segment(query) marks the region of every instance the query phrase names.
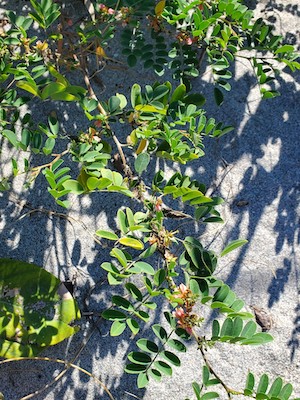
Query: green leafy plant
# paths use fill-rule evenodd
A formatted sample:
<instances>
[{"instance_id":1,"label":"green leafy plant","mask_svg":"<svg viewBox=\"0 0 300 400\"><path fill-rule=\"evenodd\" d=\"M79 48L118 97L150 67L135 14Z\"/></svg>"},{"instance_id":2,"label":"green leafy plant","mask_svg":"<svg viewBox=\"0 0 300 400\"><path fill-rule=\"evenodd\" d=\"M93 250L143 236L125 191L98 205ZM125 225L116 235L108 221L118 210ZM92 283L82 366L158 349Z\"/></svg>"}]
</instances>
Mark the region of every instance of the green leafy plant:
<instances>
[{"instance_id":1,"label":"green leafy plant","mask_svg":"<svg viewBox=\"0 0 300 400\"><path fill-rule=\"evenodd\" d=\"M55 276L38 266L23 262L6 259L0 259L0 270L1 313L0 322L0 357L9 358L35 356L47 347L58 343L74 334L79 328L70 324L75 320L81 317L76 302L63 284Z\"/></svg>"},{"instance_id":2,"label":"green leafy plant","mask_svg":"<svg viewBox=\"0 0 300 400\"><path fill-rule=\"evenodd\" d=\"M181 366L180 353L187 351L186 341L195 340L203 363L202 384L192 383L196 399L222 398L217 392L206 392L207 387L221 385L229 398L237 394L259 399L290 399L293 387L277 377L270 386L267 374L260 376L258 386L250 372L243 392L229 389L206 359L206 351L217 343L232 345L259 345L272 341L271 334L261 331L241 299L218 276L218 259L248 242L240 239L231 242L218 254L201 243L201 238L182 236L179 229L171 229L169 222L185 219L194 224L223 223L219 207L223 201L220 197L208 195L205 185L178 172L166 179L164 171L156 170L149 178L151 162L157 158L186 165L204 155L204 138L217 139L234 128L207 116L203 108L206 98L193 90L193 78L201 77L204 60L210 69L213 79L213 95L218 106L222 105L231 89L232 67L239 57L247 61L257 79L262 97L266 99L280 95L273 84L283 67L294 71L300 67L294 47L284 43L262 19L254 20L252 11L238 0L174 0L154 2L122 1L92 2L87 9L91 17L75 21L62 17L59 5L51 0L31 1L32 10L25 18L7 10L8 27L0 36L0 132L7 145L25 156L25 160L12 159L12 175L0 177L0 191L9 190L13 179L20 174L27 174L26 187L44 176L48 184L48 191L59 206L70 208L69 194L80 196L98 192L124 195L132 199L134 206L119 208L116 217L118 230L100 229L95 232L96 241L108 242L111 258L100 265L106 273L106 283L112 287L111 303L100 317L111 322L110 336L121 336L126 329L136 338L136 349L129 353L125 372L137 375L137 388L144 388L153 380L172 375L173 368ZM75 300L59 295L59 280L37 266L17 261L1 260L0 267L2 308L0 320L0 355L6 357L33 357L47 346L57 343L75 333L77 328L69 324L79 316ZM172 73L172 81L149 82L143 89L139 83L134 83L129 94L115 93L106 100L98 99L93 88L93 77L111 60L105 47L119 29L123 54L130 67L152 68L160 79L168 69ZM24 105L39 104L49 100L76 104L85 124L70 137L62 134L56 114L51 112L46 123L36 122L33 114L21 115L19 108ZM138 338L143 324L150 324L152 314L162 298L168 306L164 322L152 324L151 336ZM213 319L210 336L203 334L204 310L217 311L220 317ZM72 71L81 73L85 86L72 85ZM43 30L43 41L30 34L34 22ZM48 160L45 164L35 165L31 154L41 154ZM119 134L120 124L126 127L126 144ZM58 142L66 147L57 154ZM168 204L177 204L179 209L172 209ZM91 71L92 65L96 65L96 71Z\"/></svg>"},{"instance_id":3,"label":"green leafy plant","mask_svg":"<svg viewBox=\"0 0 300 400\"><path fill-rule=\"evenodd\" d=\"M292 385L288 383L285 385L281 377L276 378L270 386L270 379L268 375L264 373L260 378L256 390L254 389L255 385L255 376L250 372L247 377L246 383L243 391L239 392L226 387L227 392L233 395L242 395L245 397L249 397L259 399L266 399L273 400L277 399L284 400L288 400L292 394ZM204 366L202 373L203 384L201 387L197 382L193 382L192 386L197 400L219 399L220 395L216 392L211 392L213 391L202 393L210 386L220 385L221 381L213 376L207 366Z\"/></svg>"}]
</instances>

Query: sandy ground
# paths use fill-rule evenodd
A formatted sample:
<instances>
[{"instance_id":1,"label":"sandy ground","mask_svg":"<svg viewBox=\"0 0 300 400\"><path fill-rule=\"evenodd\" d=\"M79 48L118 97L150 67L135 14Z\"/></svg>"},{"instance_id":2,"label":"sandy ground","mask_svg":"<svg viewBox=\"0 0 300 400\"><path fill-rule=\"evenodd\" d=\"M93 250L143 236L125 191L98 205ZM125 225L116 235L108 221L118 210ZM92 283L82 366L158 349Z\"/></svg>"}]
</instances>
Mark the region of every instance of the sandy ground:
<instances>
[{"instance_id":1,"label":"sandy ground","mask_svg":"<svg viewBox=\"0 0 300 400\"><path fill-rule=\"evenodd\" d=\"M271 331L275 341L260 348L220 345L208 352L209 360L228 385L238 389L242 388L249 370L259 377L265 371L273 378L279 375L294 384L295 396L300 396L300 335L300 269L299 262L300 138L300 73L283 72L278 82L282 96L269 101L261 101L250 68L240 61L234 71L233 89L219 110L210 99L206 105L207 113L235 126L235 131L217 141L206 141L206 157L186 167L177 166L181 171L207 184L211 191L222 196L226 201L220 210L226 224L214 226L205 231L194 228L206 244L215 238L212 246L217 250L233 239L246 238L250 243L222 260L218 273L248 305L255 305L266 309L274 321ZM29 190L23 192L21 179L17 179L10 193L0 193L0 257L9 257L35 263L54 273L62 280L76 279L76 296L81 306L93 285L97 285L88 302L88 309L102 311L110 296L111 288L98 285L104 275L99 266L106 258L109 251L93 241L92 234L95 230L115 225L113 210L130 203L121 196L94 195L71 199L72 205L68 213L72 221L41 213L29 214L24 202L38 208L61 211L47 193L42 175ZM43 356L71 360L77 355L76 364L92 373L104 382L117 400L138 399L149 400L194 399L191 385L193 381L201 381L201 358L192 343L182 359L182 367L174 370L172 378L163 378L161 383L152 382L146 390L136 390L135 377L122 373L127 353L135 349L134 341L126 334L116 339L108 337L108 324L102 322L95 330L88 317L80 321L81 331L69 340L44 352ZM34 361L23 361L0 366L0 390L7 400L15 400L42 388L53 380L61 369L57 363ZM37 396L37 400L102 399L108 398L93 380L77 370L71 368L66 374ZM286 41L300 47L299 21L300 7L297 0L261 1L257 13L274 22ZM116 92L126 93L134 82L144 84L156 78L151 72L130 70L122 71L106 68L101 77L104 86L95 87L101 97L107 98ZM42 122L53 108L63 120L62 131L69 134L84 126L79 113L68 105L59 109L56 104L49 102L32 110ZM1 174L5 174L9 167L11 154L5 148L0 155ZM196 91L211 93L211 80L199 80L193 83ZM153 319L160 323L166 305L160 303ZM122 57L117 46L110 49L113 58ZM1 1L0 10L8 8L7 1ZM18 1L14 6L23 7L23 2ZM71 113L69 120L64 116ZM76 12L74 5L70 12Z\"/></svg>"}]
</instances>

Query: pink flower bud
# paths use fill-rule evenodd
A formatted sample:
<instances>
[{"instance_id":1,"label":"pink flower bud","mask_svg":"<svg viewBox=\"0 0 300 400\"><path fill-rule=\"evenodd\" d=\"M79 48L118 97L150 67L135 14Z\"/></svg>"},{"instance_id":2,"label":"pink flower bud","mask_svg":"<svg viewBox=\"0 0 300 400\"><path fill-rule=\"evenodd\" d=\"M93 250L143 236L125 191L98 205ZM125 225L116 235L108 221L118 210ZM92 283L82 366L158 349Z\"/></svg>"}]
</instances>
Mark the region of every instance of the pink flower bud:
<instances>
[{"instance_id":1,"label":"pink flower bud","mask_svg":"<svg viewBox=\"0 0 300 400\"><path fill-rule=\"evenodd\" d=\"M184 295L187 291L188 290L186 286L186 284L185 286L182 282L179 286L179 289L182 295Z\"/></svg>"},{"instance_id":2,"label":"pink flower bud","mask_svg":"<svg viewBox=\"0 0 300 400\"><path fill-rule=\"evenodd\" d=\"M188 334L192 335L193 332L191 327L186 327L184 328Z\"/></svg>"},{"instance_id":3,"label":"pink flower bud","mask_svg":"<svg viewBox=\"0 0 300 400\"><path fill-rule=\"evenodd\" d=\"M100 128L102 125L102 121L100 120L96 120L94 123L94 125L95 127Z\"/></svg>"},{"instance_id":4,"label":"pink flower bud","mask_svg":"<svg viewBox=\"0 0 300 400\"><path fill-rule=\"evenodd\" d=\"M162 202L161 198L158 198L155 204L155 211L159 212L160 211L162 210Z\"/></svg>"},{"instance_id":5,"label":"pink flower bud","mask_svg":"<svg viewBox=\"0 0 300 400\"><path fill-rule=\"evenodd\" d=\"M182 307L178 307L178 309L177 307L174 313L175 318L180 319L182 319L185 315L185 313Z\"/></svg>"}]
</instances>

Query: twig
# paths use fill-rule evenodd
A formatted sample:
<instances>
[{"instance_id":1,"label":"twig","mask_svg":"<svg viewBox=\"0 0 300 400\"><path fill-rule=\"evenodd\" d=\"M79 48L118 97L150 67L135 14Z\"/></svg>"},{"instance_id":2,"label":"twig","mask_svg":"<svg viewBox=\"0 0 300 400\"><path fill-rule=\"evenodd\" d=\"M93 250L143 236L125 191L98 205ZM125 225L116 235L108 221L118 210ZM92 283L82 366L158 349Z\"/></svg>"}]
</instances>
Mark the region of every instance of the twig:
<instances>
[{"instance_id":1,"label":"twig","mask_svg":"<svg viewBox=\"0 0 300 400\"><path fill-rule=\"evenodd\" d=\"M127 163L123 150L121 144L113 131L112 133L111 131L112 137L116 145L121 158L122 163L125 174L131 177L132 179L133 175L133 174L128 164Z\"/></svg>"},{"instance_id":2,"label":"twig","mask_svg":"<svg viewBox=\"0 0 300 400\"><path fill-rule=\"evenodd\" d=\"M110 131L113 139L116 145L121 158L122 163L125 174L133 178L133 174L131 170L126 161L126 160L121 144L115 134L110 128L108 122L106 122L106 126ZM97 101L97 107L100 113L101 114L106 117L107 115L106 111L105 111L95 93L91 84L89 75L84 65L82 69L86 86L91 97L92 98Z\"/></svg>"},{"instance_id":3,"label":"twig","mask_svg":"<svg viewBox=\"0 0 300 400\"><path fill-rule=\"evenodd\" d=\"M65 369L60 372L52 381L47 384L42 388L29 395L28 394L26 398L22 398L19 400L26 400L31 398L42 393L50 387L57 383L68 371L68 370L74 363L78 358L86 346L90 339L94 333L98 328L98 326L102 319L102 317L99 317L97 322L95 322L93 327L90 332L87 336L83 341L80 347L73 358L70 362L66 362ZM5 360L8 361L6 362L15 360L16 359L12 359L10 360ZM114 400L113 397L112 400ZM0 364L1 366L1 361Z\"/></svg>"},{"instance_id":4,"label":"twig","mask_svg":"<svg viewBox=\"0 0 300 400\"><path fill-rule=\"evenodd\" d=\"M243 392L239 392L232 389L228 387L216 372L215 372L207 358L201 340L197 339L199 345L199 349L203 358L204 361L211 374L213 374L217 380L218 380L225 390L227 394L228 398L228 399L232 399L232 395L243 395Z\"/></svg>"},{"instance_id":5,"label":"twig","mask_svg":"<svg viewBox=\"0 0 300 400\"><path fill-rule=\"evenodd\" d=\"M6 86L4 93L13 85L16 80L14 77L11 82L8 84Z\"/></svg>"},{"instance_id":6,"label":"twig","mask_svg":"<svg viewBox=\"0 0 300 400\"><path fill-rule=\"evenodd\" d=\"M199 56L198 63L198 67L200 70L204 57L206 52L206 48L202 48L201 51L200 58Z\"/></svg>"},{"instance_id":7,"label":"twig","mask_svg":"<svg viewBox=\"0 0 300 400\"><path fill-rule=\"evenodd\" d=\"M138 400L143 400L143 399L127 391L123 392L130 396Z\"/></svg>"},{"instance_id":8,"label":"twig","mask_svg":"<svg viewBox=\"0 0 300 400\"><path fill-rule=\"evenodd\" d=\"M84 4L87 9L87 10L90 15L93 22L97 21L96 20L95 15L95 9L93 5L90 0L83 0Z\"/></svg>"},{"instance_id":9,"label":"twig","mask_svg":"<svg viewBox=\"0 0 300 400\"><path fill-rule=\"evenodd\" d=\"M224 172L218 180L218 182L216 182L217 178L216 180L217 177L215 177L215 181L211 187L207 190L206 195L207 196L209 197L213 195L221 185L227 176L235 166L233 165L229 166L226 160L222 159L222 160L225 165L225 170Z\"/></svg>"},{"instance_id":10,"label":"twig","mask_svg":"<svg viewBox=\"0 0 300 400\"><path fill-rule=\"evenodd\" d=\"M14 195L10 194L9 196L9 200L20 206L20 207L29 209L30 211L20 216L17 220L20 220L34 213L40 213L44 214L48 216L55 216L59 218L65 219L69 222L71 223L71 221L75 222L81 225L88 233L93 239L94 241L100 245L102 245L101 241L97 239L94 235L88 228L84 222L66 214L61 213L50 210L40 207L36 208L32 206L25 201L22 201L16 198Z\"/></svg>"},{"instance_id":11,"label":"twig","mask_svg":"<svg viewBox=\"0 0 300 400\"><path fill-rule=\"evenodd\" d=\"M52 154L53 157L55 157L51 162L38 166L32 168L31 171L35 172L38 171L38 173L43 169L48 167L52 167L52 165L66 154L68 154L70 150L68 149L67 149L62 152L63 153L57 154Z\"/></svg>"},{"instance_id":12,"label":"twig","mask_svg":"<svg viewBox=\"0 0 300 400\"><path fill-rule=\"evenodd\" d=\"M68 368L73 368L78 370L82 372L90 377L101 386L108 395L111 400L115 400L109 390L103 382L98 379L95 375L84 369L70 362L64 360L58 359L54 359L46 357L17 357L17 358L2 360L4 361L0 361L0 365L11 362L29 360L33 360L46 361L58 363L63 364ZM31 398L37 394L39 393L35 392L25 396L20 399L21 400L26 400ZM49 387L48 384L47 387Z\"/></svg>"}]
</instances>

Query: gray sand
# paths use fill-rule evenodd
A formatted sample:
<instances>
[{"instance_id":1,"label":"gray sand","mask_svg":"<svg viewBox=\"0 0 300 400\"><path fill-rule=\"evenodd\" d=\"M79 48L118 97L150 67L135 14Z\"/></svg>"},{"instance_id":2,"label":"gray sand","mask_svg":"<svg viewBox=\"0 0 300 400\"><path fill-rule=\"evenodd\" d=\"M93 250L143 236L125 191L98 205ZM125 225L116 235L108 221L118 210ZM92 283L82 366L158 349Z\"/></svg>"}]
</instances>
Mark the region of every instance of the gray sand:
<instances>
[{"instance_id":1,"label":"gray sand","mask_svg":"<svg viewBox=\"0 0 300 400\"><path fill-rule=\"evenodd\" d=\"M275 341L263 347L244 347L232 345L219 345L207 353L209 360L228 385L241 390L250 369L258 378L264 371L274 378L279 375L294 384L295 395L300 396L300 348L300 269L299 264L300 136L300 71L293 74L285 71L278 80L282 95L272 100L262 102L250 69L243 62L239 62L234 73L233 91L228 94L222 107L218 110L210 98L206 104L207 114L235 126L235 131L217 141L206 141L206 156L198 161L187 166L175 166L184 173L207 184L211 191L221 196L227 201L220 209L225 225L214 225L203 232L196 227L204 243L209 243L215 237L212 247L218 251L230 241L239 238L246 238L250 243L220 260L219 274L247 304L265 308L272 316L274 323L271 331ZM115 226L115 209L130 203L128 199L120 196L95 194L82 197L71 197L72 205L68 213L70 221L41 213L27 214L30 210L23 206L25 202L35 208L62 211L47 193L45 179L40 175L30 190L22 191L22 178L16 180L10 193L0 193L0 245L1 257L9 257L35 263L54 273L63 281L76 278L76 296L81 306L90 289L104 277L99 265L108 257L108 250L93 241L91 234L96 230ZM134 341L126 334L116 339L107 334L108 324L103 322L94 331L92 321L85 317L79 323L82 330L69 340L45 351L42 356L70 360L75 356L84 342L85 346L74 364L91 372L105 383L117 400L142 399L182 400L186 398L194 399L191 383L195 381L201 382L201 358L194 344L189 345L189 350L182 358L182 367L174 370L172 378L163 378L161 383L152 382L146 390L136 390L134 376L123 373L127 352L135 349ZM55 363L36 361L21 361L0 366L0 390L7 400L16 400L43 387L54 379L61 367ZM35 398L39 400L100 399L108 398L94 380L71 368L63 377ZM276 21L277 28L288 42L300 47L299 24L300 10L298 0L261 1L257 14ZM106 87L96 87L101 98L105 99L116 92L127 93L132 83L147 84L157 78L148 71L127 70L126 74L107 68L101 77ZM112 288L98 286L89 299L88 306L90 310L103 310L111 295ZM34 108L33 112L43 120L54 108L61 119L70 111L57 108L57 104L49 102ZM63 131L68 134L84 127L80 115L72 108L71 118L62 124ZM1 174L9 171L11 153L4 149L0 156ZM204 82L194 82L194 88L200 92L211 93L211 81L208 77ZM155 313L155 322L162 321L167 304L160 304ZM121 57L118 47L110 50L112 57ZM0 9L7 9L7 1L2 0ZM148 325L140 335L147 334Z\"/></svg>"}]
</instances>

